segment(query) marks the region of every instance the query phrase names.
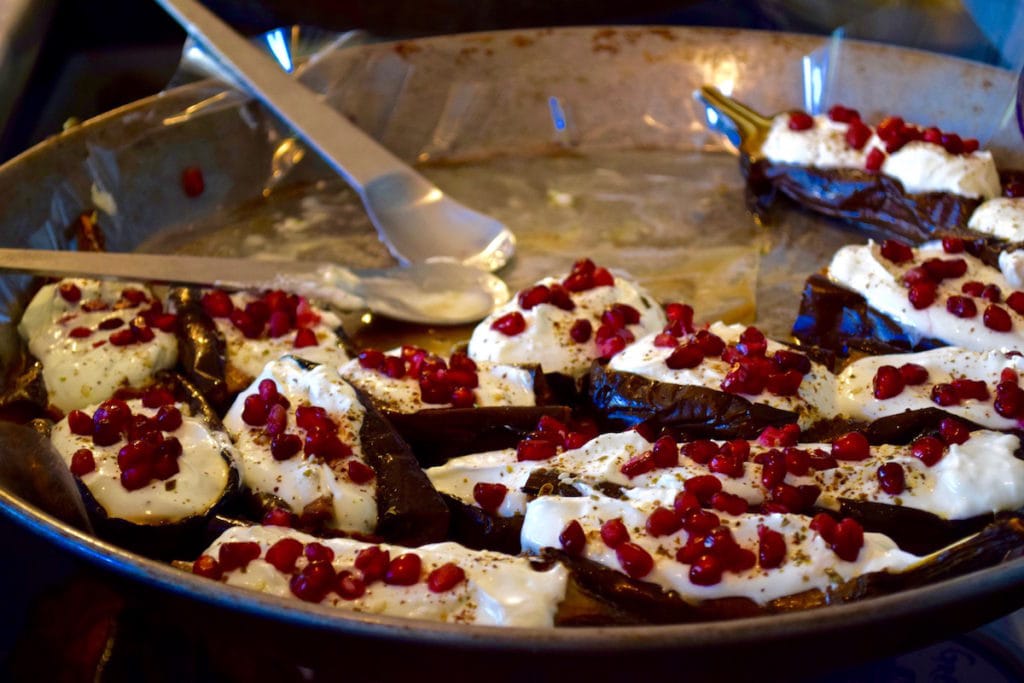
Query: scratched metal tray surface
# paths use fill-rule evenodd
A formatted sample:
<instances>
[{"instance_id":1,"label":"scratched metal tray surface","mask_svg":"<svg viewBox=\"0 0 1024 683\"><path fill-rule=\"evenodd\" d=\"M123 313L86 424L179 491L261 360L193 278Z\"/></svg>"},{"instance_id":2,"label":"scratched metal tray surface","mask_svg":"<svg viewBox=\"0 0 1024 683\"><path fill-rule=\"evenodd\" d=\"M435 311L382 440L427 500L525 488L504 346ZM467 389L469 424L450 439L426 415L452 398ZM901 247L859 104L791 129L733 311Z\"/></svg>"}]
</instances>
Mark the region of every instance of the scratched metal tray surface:
<instances>
[{"instance_id":1,"label":"scratched metal tray surface","mask_svg":"<svg viewBox=\"0 0 1024 683\"><path fill-rule=\"evenodd\" d=\"M563 269L581 255L627 270L662 298L691 300L702 318L756 321L778 337L787 335L801 283L839 245L858 238L835 224L795 212L766 229L746 214L737 160L721 137L709 131L691 92L705 82L717 85L767 113L801 106L822 93L805 90L824 54L832 55L825 98L859 107L870 119L889 113L986 138L1004 166L1024 166L1024 152L1014 125L1001 127L1015 83L1013 74L983 65L880 45L844 43L837 63L835 46L815 37L732 30L673 28L580 28L463 35L346 48L321 55L303 68L301 78L397 154L417 164L450 194L507 222L519 236L519 254L502 274L514 288ZM191 576L95 539L31 504L11 483L0 486L0 511L67 550L129 579L128 585L200 629L245 628L256 646L294 647L308 665L379 678L388 677L372 657L336 657L337 653L401 654L391 673L444 664L453 680L493 670L545 679L559 676L558 663L602 677L671 667L692 676L754 673L754 662L786 662L791 670L808 672L893 653L976 626L1024 605L1024 560L1019 559L932 586L821 610L717 623L547 630L503 629L436 624L333 610L243 591ZM389 261L352 194L260 108L211 80L185 85L96 118L44 143L0 167L0 241L4 246L67 247L66 225L81 211L97 209L111 248L328 257L351 266L381 265ZM0 358L7 363L16 350L16 322L30 290L30 278L0 276ZM179 175L188 165L202 167L207 189L195 200L183 196Z\"/></svg>"}]
</instances>

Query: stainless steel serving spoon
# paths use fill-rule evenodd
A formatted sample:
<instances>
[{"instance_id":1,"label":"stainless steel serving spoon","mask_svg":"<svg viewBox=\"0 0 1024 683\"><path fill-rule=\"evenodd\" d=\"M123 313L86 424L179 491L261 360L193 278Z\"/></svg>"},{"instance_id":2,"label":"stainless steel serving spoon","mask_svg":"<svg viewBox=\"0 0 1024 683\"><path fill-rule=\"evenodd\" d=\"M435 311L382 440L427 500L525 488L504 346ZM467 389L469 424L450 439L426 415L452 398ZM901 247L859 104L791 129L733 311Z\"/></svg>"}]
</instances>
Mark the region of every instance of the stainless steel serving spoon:
<instances>
[{"instance_id":1,"label":"stainless steel serving spoon","mask_svg":"<svg viewBox=\"0 0 1024 683\"><path fill-rule=\"evenodd\" d=\"M195 0L156 0L188 33L195 41L210 53L255 97L286 122L357 191L382 241L396 259L403 263L416 263L439 257L452 259L493 272L506 264L515 251L515 237L501 222L458 203L350 122L347 118L324 103L321 97L284 72L269 58Z\"/></svg>"},{"instance_id":2,"label":"stainless steel serving spoon","mask_svg":"<svg viewBox=\"0 0 1024 683\"><path fill-rule=\"evenodd\" d=\"M511 298L508 287L501 279L482 270L453 261L435 261L396 268L354 271L329 263L179 255L62 251L0 248L0 269L47 275L126 278L147 281L212 285L229 289L259 289L280 288L324 301L342 309L355 310L366 307L375 313L399 320L425 324L451 325L478 321Z\"/></svg>"},{"instance_id":3,"label":"stainless steel serving spoon","mask_svg":"<svg viewBox=\"0 0 1024 683\"><path fill-rule=\"evenodd\" d=\"M760 157L760 150L772 124L772 119L761 114L723 93L715 86L705 85L694 93L694 97L706 107L706 117L709 128L723 134L739 149L753 159Z\"/></svg>"}]
</instances>

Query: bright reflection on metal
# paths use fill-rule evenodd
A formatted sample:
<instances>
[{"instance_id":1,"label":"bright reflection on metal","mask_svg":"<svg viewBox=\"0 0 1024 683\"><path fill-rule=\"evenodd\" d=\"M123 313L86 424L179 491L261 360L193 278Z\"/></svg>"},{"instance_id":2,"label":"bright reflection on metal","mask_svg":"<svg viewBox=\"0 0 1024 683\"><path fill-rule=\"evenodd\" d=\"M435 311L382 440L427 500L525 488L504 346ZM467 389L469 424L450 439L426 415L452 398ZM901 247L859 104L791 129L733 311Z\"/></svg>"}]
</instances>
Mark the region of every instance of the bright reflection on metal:
<instances>
[{"instance_id":1,"label":"bright reflection on metal","mask_svg":"<svg viewBox=\"0 0 1024 683\"><path fill-rule=\"evenodd\" d=\"M565 113L558 98L552 95L549 99L549 107L552 119L552 121L556 131L565 131L567 124Z\"/></svg>"},{"instance_id":2,"label":"bright reflection on metal","mask_svg":"<svg viewBox=\"0 0 1024 683\"><path fill-rule=\"evenodd\" d=\"M370 324L373 320L373 316L371 312L365 312L360 318L360 322L365 325Z\"/></svg>"},{"instance_id":3,"label":"bright reflection on metal","mask_svg":"<svg viewBox=\"0 0 1024 683\"><path fill-rule=\"evenodd\" d=\"M293 69L293 64L288 46L288 42L283 29L278 29L267 33L266 38L267 45L270 49L272 54L285 71L290 73Z\"/></svg>"},{"instance_id":4,"label":"bright reflection on metal","mask_svg":"<svg viewBox=\"0 0 1024 683\"><path fill-rule=\"evenodd\" d=\"M429 190L417 204L428 204L440 201L444 198L443 192L438 188L435 187Z\"/></svg>"}]
</instances>

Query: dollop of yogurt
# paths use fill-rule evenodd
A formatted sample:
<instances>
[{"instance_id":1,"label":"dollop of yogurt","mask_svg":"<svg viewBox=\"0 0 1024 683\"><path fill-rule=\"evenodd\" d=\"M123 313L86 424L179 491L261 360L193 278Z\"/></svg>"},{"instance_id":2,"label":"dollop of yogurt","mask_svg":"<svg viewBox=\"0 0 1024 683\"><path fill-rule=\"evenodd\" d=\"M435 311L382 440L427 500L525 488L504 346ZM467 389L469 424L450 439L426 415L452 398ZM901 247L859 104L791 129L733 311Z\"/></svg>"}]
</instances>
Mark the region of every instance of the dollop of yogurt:
<instances>
[{"instance_id":1,"label":"dollop of yogurt","mask_svg":"<svg viewBox=\"0 0 1024 683\"><path fill-rule=\"evenodd\" d=\"M989 234L1013 242L1024 241L1024 197L996 197L983 202L970 216L968 224L969 228L980 233Z\"/></svg>"},{"instance_id":2,"label":"dollop of yogurt","mask_svg":"<svg viewBox=\"0 0 1024 683\"><path fill-rule=\"evenodd\" d=\"M837 250L828 268L828 277L834 282L863 296L872 308L890 317L908 332L922 338L933 337L952 345L979 351L1002 347L1024 348L1024 317L1005 304L1000 304L1012 320L1012 328L1007 332L1000 332L985 326L983 312L990 303L980 297L975 300L977 311L972 317L959 317L947 309L947 300L952 296L966 296L962 286L970 281L998 287L1004 297L1014 290L1001 272L967 253L946 254L940 242L930 242L913 249L914 258L906 263L896 264L883 257L879 245L870 240L866 245L847 245ZM915 308L908 296L908 288L901 282L904 273L931 258L944 259L963 259L968 267L962 277L944 279L938 284L934 302L922 309Z\"/></svg>"},{"instance_id":3,"label":"dollop of yogurt","mask_svg":"<svg viewBox=\"0 0 1024 683\"><path fill-rule=\"evenodd\" d=\"M295 359L286 357L266 364L251 386L240 394L224 418L225 427L235 443L239 457L237 464L243 485L254 492L273 495L289 506L293 512L300 513L310 504L324 499L329 500L334 515L327 525L350 532L373 533L377 524L376 479L358 485L345 474L345 467L350 459L364 462L360 433L365 411L352 386L338 375L336 369L322 364L307 370ZM296 409L302 406L321 406L338 426L341 441L352 448L352 456L333 466L319 458L308 458L302 451L285 460L274 459L271 449L271 439L262 426L248 425L242 417L246 397L257 393L260 382L267 379L274 381L280 394L288 400L286 431L295 434L304 434L296 424Z\"/></svg>"},{"instance_id":4,"label":"dollop of yogurt","mask_svg":"<svg viewBox=\"0 0 1024 683\"><path fill-rule=\"evenodd\" d=\"M179 473L166 480L155 479L141 489L129 490L122 485L118 454L126 442L121 441L109 446L97 446L91 437L73 434L66 418L57 423L51 431L51 443L69 467L74 453L80 449L88 449L92 454L96 469L81 476L81 480L109 517L123 519L137 524L152 525L174 522L207 512L223 497L229 481L230 467L226 459L237 455L227 434L212 428L197 416L189 416L187 405L178 403L176 407L183 413L182 426L166 435L179 439L183 453L177 458ZM132 413L152 417L158 410L144 407L139 399L127 401ZM85 408L91 415L98 405Z\"/></svg>"},{"instance_id":5,"label":"dollop of yogurt","mask_svg":"<svg viewBox=\"0 0 1024 683\"><path fill-rule=\"evenodd\" d=\"M545 373L559 373L578 378L585 374L599 353L594 334L585 342L579 343L570 338L570 329L577 320L584 319L590 322L595 333L601 323L602 313L616 303L632 306L641 314L639 323L627 326L635 339L661 329L667 322L663 310L644 289L617 273L613 285L596 287L571 294L575 309L567 311L545 302L525 311L520 305L517 297L497 309L474 329L468 347L468 354L475 361L486 361L502 364L539 364ZM509 337L491 326L501 316L518 311L526 321L525 331ZM545 278L536 284L548 286L561 283L561 278Z\"/></svg>"},{"instance_id":6,"label":"dollop of yogurt","mask_svg":"<svg viewBox=\"0 0 1024 683\"><path fill-rule=\"evenodd\" d=\"M130 323L155 300L151 291L141 283L104 281L75 278L43 286L31 300L18 326L18 330L33 356L42 363L44 380L50 402L64 412L98 403L109 398L122 386L141 387L159 371L172 367L177 362L177 342L174 334L150 327L154 335L151 340L118 345L111 342L111 337L128 329ZM139 300L123 298L126 290L144 295Z\"/></svg>"},{"instance_id":7,"label":"dollop of yogurt","mask_svg":"<svg viewBox=\"0 0 1024 683\"><path fill-rule=\"evenodd\" d=\"M884 174L899 180L907 193L945 192L970 198L988 199L999 196L1001 186L994 161L989 150L979 150L969 154L952 155L939 145L922 141L911 141L886 157L880 170ZM788 113L775 117L761 151L770 162L820 168L849 168L864 169L868 153L875 148L884 151L886 144L874 133L860 150L848 146L845 136L849 127L847 123L832 121L827 115L817 115L811 128L804 130L790 130Z\"/></svg>"},{"instance_id":8,"label":"dollop of yogurt","mask_svg":"<svg viewBox=\"0 0 1024 683\"><path fill-rule=\"evenodd\" d=\"M551 627L567 587L568 571L558 563L544 569L536 568L528 559L495 552L471 550L455 543L445 542L411 549L385 544L376 546L389 552L392 558L408 552L416 553L422 560L422 576L447 563L453 563L465 572L465 579L450 590L432 592L424 579L410 586L391 585L381 581L370 583L361 597L347 601L331 590L320 604L359 612L451 623L527 627ZM204 553L216 558L224 543L253 542L260 544L260 556L243 568L227 572L223 579L227 584L282 597L296 599L289 588L290 574L281 571L263 558L273 544L285 538L295 539L304 545L316 542L330 548L334 554L333 566L336 571L359 571L354 569L355 556L372 544L344 538L322 539L288 529L256 526L231 528L219 537ZM308 562L301 555L296 564L296 571L301 571Z\"/></svg>"}]
</instances>

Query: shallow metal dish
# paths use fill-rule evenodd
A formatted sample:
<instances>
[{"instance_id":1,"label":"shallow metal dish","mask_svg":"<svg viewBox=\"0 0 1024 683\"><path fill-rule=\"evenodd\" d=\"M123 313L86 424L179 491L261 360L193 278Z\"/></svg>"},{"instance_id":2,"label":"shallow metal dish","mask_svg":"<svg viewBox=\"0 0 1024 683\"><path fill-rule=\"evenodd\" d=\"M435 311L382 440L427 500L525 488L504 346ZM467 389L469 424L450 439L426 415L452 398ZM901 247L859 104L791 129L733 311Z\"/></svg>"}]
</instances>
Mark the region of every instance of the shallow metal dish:
<instances>
[{"instance_id":1,"label":"shallow metal dish","mask_svg":"<svg viewBox=\"0 0 1024 683\"><path fill-rule=\"evenodd\" d=\"M738 171L719 137L708 133L690 93L704 82L731 86L734 95L769 113L801 105L802 56L823 47L820 38L733 30L583 28L453 36L343 50L309 69L307 81L399 155L412 161L449 162L553 152L581 153L644 149L670 150L723 172L723 202L735 207L743 200ZM254 647L294 648L297 660L322 670L382 678L395 672L440 667L453 680L486 673L547 679L568 671L605 677L663 669L694 677L711 672L756 673L781 664L792 674L881 656L979 625L1024 604L1024 560L1018 559L944 583L858 603L813 611L720 623L655 627L544 630L503 630L417 622L343 612L250 593L191 576L97 540L39 510L12 491L0 488L0 511L74 553L131 579L138 590L198 630L243 629ZM167 228L193 241L243 206L246 219L274 208L273 198L330 176L322 166L298 153L260 109L205 82L179 88L99 117L42 144L0 168L0 226L4 246L66 247L63 230L78 211L89 209L107 193L116 200L117 213L100 215L114 251L135 248ZM936 121L972 136L981 114L1004 109L1014 76L995 68L880 45L847 44L843 100L872 117L895 110L910 120ZM758 280L759 316L775 333L785 333L796 287L836 244L854 238L807 217L796 217L777 232L766 233ZM376 265L388 259L365 222L346 214L338 222L348 265ZM16 322L30 281L5 276L0 281L0 357L11 358ZM514 286L522 285L552 262L537 226L511 226L527 235L519 260L505 274ZM640 279L658 274L644 268L650 250L594 243L594 250L617 253ZM203 167L207 191L197 200L187 200L180 191L180 170L193 164ZM1024 153L1011 130L989 142L1005 165L1023 165ZM710 231L699 222L680 226L679 244ZM802 260L795 272L785 254L795 254Z\"/></svg>"}]
</instances>

